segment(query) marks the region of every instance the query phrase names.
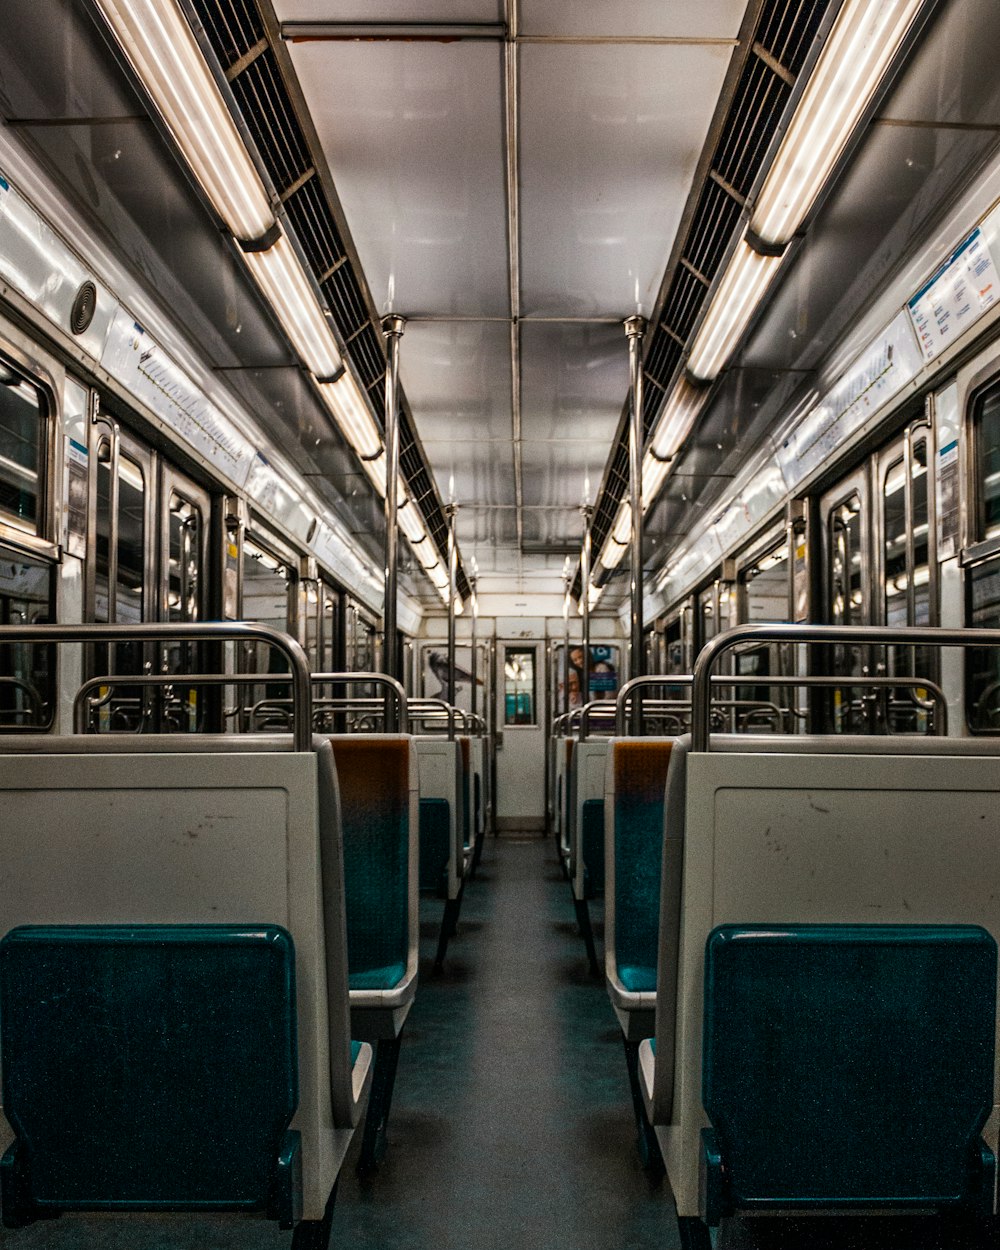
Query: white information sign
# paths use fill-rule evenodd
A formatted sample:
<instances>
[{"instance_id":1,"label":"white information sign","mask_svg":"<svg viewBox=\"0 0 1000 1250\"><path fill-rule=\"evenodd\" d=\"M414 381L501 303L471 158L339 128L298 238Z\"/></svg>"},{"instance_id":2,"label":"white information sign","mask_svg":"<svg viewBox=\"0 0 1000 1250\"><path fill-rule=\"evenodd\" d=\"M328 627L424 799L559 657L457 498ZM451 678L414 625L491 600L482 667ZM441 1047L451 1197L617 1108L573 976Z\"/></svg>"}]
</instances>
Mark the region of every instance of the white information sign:
<instances>
[{"instance_id":1,"label":"white information sign","mask_svg":"<svg viewBox=\"0 0 1000 1250\"><path fill-rule=\"evenodd\" d=\"M102 366L226 477L240 487L245 486L253 463L255 451L231 421L204 396L183 371L124 309L118 310L101 357Z\"/></svg>"},{"instance_id":2,"label":"white information sign","mask_svg":"<svg viewBox=\"0 0 1000 1250\"><path fill-rule=\"evenodd\" d=\"M879 336L856 358L830 391L806 414L777 450L777 459L790 490L823 462L879 408L916 376L922 366L920 354L906 311L901 311Z\"/></svg>"},{"instance_id":3,"label":"white information sign","mask_svg":"<svg viewBox=\"0 0 1000 1250\"><path fill-rule=\"evenodd\" d=\"M989 248L981 230L977 228L953 254L943 263L929 280L909 301L907 306L925 361L933 361L995 302L1000 294L1000 279Z\"/></svg>"}]
</instances>

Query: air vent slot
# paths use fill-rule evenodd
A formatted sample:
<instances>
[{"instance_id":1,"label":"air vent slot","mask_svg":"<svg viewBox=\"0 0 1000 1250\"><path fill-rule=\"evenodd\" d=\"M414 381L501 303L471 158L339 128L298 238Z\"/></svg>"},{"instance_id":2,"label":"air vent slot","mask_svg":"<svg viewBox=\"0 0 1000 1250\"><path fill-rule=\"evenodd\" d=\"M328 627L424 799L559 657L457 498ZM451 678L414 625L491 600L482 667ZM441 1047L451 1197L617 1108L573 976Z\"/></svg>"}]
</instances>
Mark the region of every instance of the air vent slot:
<instances>
[{"instance_id":1,"label":"air vent slot","mask_svg":"<svg viewBox=\"0 0 1000 1250\"><path fill-rule=\"evenodd\" d=\"M829 0L764 0L753 40L768 58L751 51L747 56L709 166L739 196L746 197L759 173L792 92L791 82L800 74L829 7ZM688 266L712 283L741 223L741 204L715 178L708 177L702 187L681 253L684 262L665 276L661 320L646 334L644 372L657 386L647 388L644 403L644 430L648 435L683 356L677 339L687 343L704 305L709 289ZM608 464L593 519L592 536L595 559L606 541L628 484L628 428L626 407ZM578 598L581 586L579 569L571 592Z\"/></svg>"},{"instance_id":2,"label":"air vent slot","mask_svg":"<svg viewBox=\"0 0 1000 1250\"><path fill-rule=\"evenodd\" d=\"M227 76L239 111L270 179L284 204L287 222L325 298L378 419L384 420L385 351L380 329L373 321L361 276L353 268L344 239L319 178L315 176L312 156L272 47L247 58L267 36L254 0L190 0L213 52ZM400 414L401 467L411 497L418 501L428 530L441 553L448 547L445 517L418 442L405 399ZM464 598L469 594L468 581L460 565L457 587Z\"/></svg>"}]
</instances>

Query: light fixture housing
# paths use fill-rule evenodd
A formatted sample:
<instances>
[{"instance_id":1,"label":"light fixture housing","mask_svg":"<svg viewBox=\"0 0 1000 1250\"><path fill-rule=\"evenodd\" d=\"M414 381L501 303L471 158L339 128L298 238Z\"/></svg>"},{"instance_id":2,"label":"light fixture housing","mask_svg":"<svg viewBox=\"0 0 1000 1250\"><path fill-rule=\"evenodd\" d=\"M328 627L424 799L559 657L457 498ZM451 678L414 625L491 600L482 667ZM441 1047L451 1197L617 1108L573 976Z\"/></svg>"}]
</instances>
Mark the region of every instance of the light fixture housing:
<instances>
[{"instance_id":1,"label":"light fixture housing","mask_svg":"<svg viewBox=\"0 0 1000 1250\"><path fill-rule=\"evenodd\" d=\"M334 381L319 381L319 389L339 428L353 449L364 460L377 458L382 448L382 436L359 386L349 370L345 370L341 376ZM383 469L383 486L381 494L385 494Z\"/></svg>"},{"instance_id":2,"label":"light fixture housing","mask_svg":"<svg viewBox=\"0 0 1000 1250\"><path fill-rule=\"evenodd\" d=\"M748 243L744 232L735 249L694 341L687 363L688 370L695 378L706 382L714 379L725 364L743 334L781 262L781 257L760 255Z\"/></svg>"},{"instance_id":3,"label":"light fixture housing","mask_svg":"<svg viewBox=\"0 0 1000 1250\"><path fill-rule=\"evenodd\" d=\"M631 528L631 510L628 501L623 499L619 506L613 526L603 546L599 556L599 562L608 571L614 570L621 561L628 546Z\"/></svg>"},{"instance_id":4,"label":"light fixture housing","mask_svg":"<svg viewBox=\"0 0 1000 1250\"><path fill-rule=\"evenodd\" d=\"M141 83L148 92L189 167L218 214L236 238L249 242L261 238L274 228L275 220L266 190L187 21L176 0L96 0L107 23Z\"/></svg>"},{"instance_id":5,"label":"light fixture housing","mask_svg":"<svg viewBox=\"0 0 1000 1250\"><path fill-rule=\"evenodd\" d=\"M798 231L841 156L920 9L924 0L846 0L839 12L756 200L750 226L760 239L773 244L785 244Z\"/></svg>"},{"instance_id":6,"label":"light fixture housing","mask_svg":"<svg viewBox=\"0 0 1000 1250\"><path fill-rule=\"evenodd\" d=\"M261 251L246 251L245 256L246 263L303 362L319 380L331 380L341 373L344 367L333 333L289 240L282 232L271 246Z\"/></svg>"}]
</instances>

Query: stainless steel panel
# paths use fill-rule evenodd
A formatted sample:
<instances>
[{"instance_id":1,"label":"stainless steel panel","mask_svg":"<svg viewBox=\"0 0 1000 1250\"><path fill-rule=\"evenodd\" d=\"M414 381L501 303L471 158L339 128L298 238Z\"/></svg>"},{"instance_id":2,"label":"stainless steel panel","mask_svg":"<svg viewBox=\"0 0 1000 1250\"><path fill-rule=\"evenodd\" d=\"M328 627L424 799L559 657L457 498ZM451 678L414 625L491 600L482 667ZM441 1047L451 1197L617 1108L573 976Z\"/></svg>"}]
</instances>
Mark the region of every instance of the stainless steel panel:
<instances>
[{"instance_id":1,"label":"stainless steel panel","mask_svg":"<svg viewBox=\"0 0 1000 1250\"><path fill-rule=\"evenodd\" d=\"M651 311L731 54L730 46L624 45L526 45L521 48L521 166L522 312L527 315L625 315Z\"/></svg>"},{"instance_id":2,"label":"stainless steel panel","mask_svg":"<svg viewBox=\"0 0 1000 1250\"><path fill-rule=\"evenodd\" d=\"M432 443L423 445L433 466L439 490L443 499L448 500L452 495L461 508L470 503L489 507L512 506L514 502L514 488L509 436L505 443L483 443L471 440L448 444Z\"/></svg>"},{"instance_id":3,"label":"stainless steel panel","mask_svg":"<svg viewBox=\"0 0 1000 1250\"><path fill-rule=\"evenodd\" d=\"M621 325L541 324L524 323L521 328L522 393L521 398L523 436L529 440L563 439L577 443L602 442L601 465L628 391L628 360L626 339Z\"/></svg>"},{"instance_id":4,"label":"stainless steel panel","mask_svg":"<svg viewBox=\"0 0 1000 1250\"><path fill-rule=\"evenodd\" d=\"M511 391L510 328L505 322L411 322L407 324L401 347L401 379L416 416L418 429L423 443L448 443L454 440L482 441L496 439L509 441L511 432Z\"/></svg>"},{"instance_id":5,"label":"stainless steel panel","mask_svg":"<svg viewBox=\"0 0 1000 1250\"><path fill-rule=\"evenodd\" d=\"M426 313L507 315L509 309L506 261L506 223L500 47L492 43L344 43L316 42L291 45L291 53L377 306L407 315Z\"/></svg>"},{"instance_id":6,"label":"stainless steel panel","mask_svg":"<svg viewBox=\"0 0 1000 1250\"><path fill-rule=\"evenodd\" d=\"M626 5L617 0L563 0L557 5L548 0L521 0L521 32L526 35L609 37L614 36L650 36L690 39L736 38L747 5L745 0L649 0L632 0Z\"/></svg>"}]
</instances>

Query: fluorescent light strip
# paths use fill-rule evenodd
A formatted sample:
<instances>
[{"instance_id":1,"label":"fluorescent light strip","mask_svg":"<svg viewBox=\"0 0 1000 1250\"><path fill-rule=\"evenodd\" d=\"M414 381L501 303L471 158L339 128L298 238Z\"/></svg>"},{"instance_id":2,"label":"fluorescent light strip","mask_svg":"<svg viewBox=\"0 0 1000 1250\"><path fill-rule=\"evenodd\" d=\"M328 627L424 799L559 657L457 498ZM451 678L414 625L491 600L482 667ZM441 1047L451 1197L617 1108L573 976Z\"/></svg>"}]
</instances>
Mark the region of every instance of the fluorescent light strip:
<instances>
[{"instance_id":1,"label":"fluorescent light strip","mask_svg":"<svg viewBox=\"0 0 1000 1250\"><path fill-rule=\"evenodd\" d=\"M149 93L181 152L220 217L236 237L250 242L263 236L274 226L274 216L262 183L190 28L175 0L96 0L142 84Z\"/></svg>"},{"instance_id":2,"label":"fluorescent light strip","mask_svg":"<svg viewBox=\"0 0 1000 1250\"><path fill-rule=\"evenodd\" d=\"M781 244L791 239L803 222L838 161L920 7L923 0L846 0L807 84L758 197L751 220L752 229L764 241Z\"/></svg>"},{"instance_id":3,"label":"fluorescent light strip","mask_svg":"<svg viewBox=\"0 0 1000 1250\"><path fill-rule=\"evenodd\" d=\"M342 370L342 360L331 329L309 284L288 238L283 234L265 251L244 253L244 258L253 276L273 308L300 357L317 378L330 378Z\"/></svg>"},{"instance_id":4,"label":"fluorescent light strip","mask_svg":"<svg viewBox=\"0 0 1000 1250\"><path fill-rule=\"evenodd\" d=\"M361 457L376 457L382 447L382 437L365 398L350 371L345 371L336 382L319 382L319 388L339 427L353 449Z\"/></svg>"},{"instance_id":5,"label":"fluorescent light strip","mask_svg":"<svg viewBox=\"0 0 1000 1250\"><path fill-rule=\"evenodd\" d=\"M687 363L688 371L699 380L710 381L719 373L742 335L781 262L781 257L763 257L751 249L744 237L738 243L693 344Z\"/></svg>"}]
</instances>

